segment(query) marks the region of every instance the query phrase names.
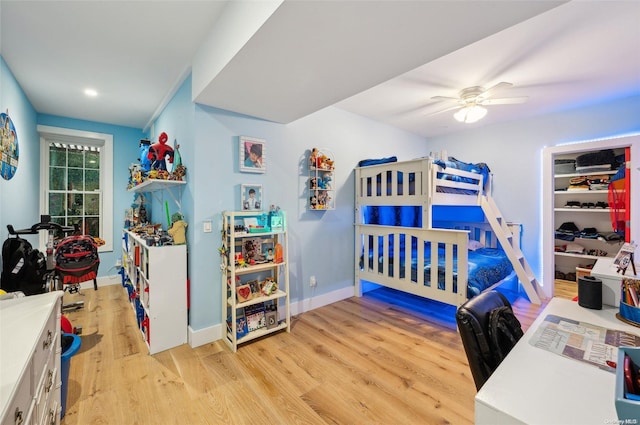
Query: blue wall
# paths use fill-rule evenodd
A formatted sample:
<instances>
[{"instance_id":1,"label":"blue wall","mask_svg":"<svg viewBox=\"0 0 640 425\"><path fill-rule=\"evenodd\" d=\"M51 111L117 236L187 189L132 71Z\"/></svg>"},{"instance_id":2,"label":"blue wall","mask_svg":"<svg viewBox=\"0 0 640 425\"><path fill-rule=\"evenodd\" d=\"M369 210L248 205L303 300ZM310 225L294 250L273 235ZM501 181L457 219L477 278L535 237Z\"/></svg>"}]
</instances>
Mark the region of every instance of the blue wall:
<instances>
[{"instance_id":1,"label":"blue wall","mask_svg":"<svg viewBox=\"0 0 640 425\"><path fill-rule=\"evenodd\" d=\"M154 124L151 132L152 142L163 131L167 132L171 145L177 139L187 172L187 184L181 194L181 207L188 223L189 277L191 281L190 327L197 332L221 324L220 260L217 249L220 245L221 211L239 209L241 183L263 184L265 204L276 204L288 213L291 298L302 309L314 308L327 294L346 293L353 287L354 258L353 247L354 198L353 169L359 160L397 155L400 161L416 158L441 149L466 162L487 162L494 174L494 196L506 219L523 223L523 250L537 276L541 271L541 152L543 148L568 142L640 131L640 97L613 100L607 103L506 124L485 127L428 140L330 106L286 126L191 103L191 78L182 85ZM39 162L39 140L35 126L39 124L114 134L114 239L118 240L124 212L134 198L126 190L129 164L137 162L139 139L145 136L141 130L37 114L2 60L0 107L9 111L19 131L21 155L17 174L10 182L0 180L0 226L38 220ZM306 158L312 146L332 150L337 167L334 184L337 189L335 211L308 211L306 207ZM237 138L242 135L266 139L266 174L240 173ZM101 274L113 274L112 267L120 253L102 255ZM213 222L213 233L203 233L204 221ZM311 289L308 278L315 275L319 286Z\"/></svg>"},{"instance_id":2,"label":"blue wall","mask_svg":"<svg viewBox=\"0 0 640 425\"><path fill-rule=\"evenodd\" d=\"M495 174L494 195L506 219L524 224L523 249L536 275L540 276L541 168L540 160L542 147L573 140L618 134L637 129L638 99L621 99L605 104L519 122L483 128L428 140L331 107L286 125L282 125L199 105L194 108L185 92L190 81L186 82L155 124L155 134L174 128L178 135L192 135L193 150L183 145L189 159L185 209L189 209L189 257L191 285L190 327L196 331L221 323L220 269L217 249L220 245L221 211L239 209L241 183L263 184L265 204L278 204L288 214L291 293L292 304L299 303L299 308L313 308L315 298L353 286L353 245L353 169L359 160L396 155L400 161L427 155L431 151L447 150L449 154L467 162L487 162ZM334 184L337 189L336 211L306 211L306 156L311 147L326 148L333 152L337 168ZM266 139L266 174L252 174L239 172L238 138L241 134ZM202 232L203 221L213 222L213 233ZM311 289L308 283L311 275L317 276L318 286ZM196 118L192 121L188 118L192 110ZM188 125L193 125L194 134L188 132ZM501 152L499 156L488 152Z\"/></svg>"},{"instance_id":3,"label":"blue wall","mask_svg":"<svg viewBox=\"0 0 640 425\"><path fill-rule=\"evenodd\" d=\"M265 205L276 204L287 213L289 228L289 245L291 288L291 299L293 303L305 300L312 306L314 297L353 286L353 167L363 158L386 156L393 152L406 159L427 154L422 138L334 108L328 108L288 125L273 123L213 108L192 104L190 97L190 78L182 86L154 124L154 133L167 132L170 140L178 137L187 171L187 186L183 193L182 205L188 224L189 277L191 282L190 303L190 325L193 330L201 330L221 323L221 282L219 253L222 210L239 210L240 200L240 185L244 183L258 183L263 185ZM306 188L306 160L309 150L315 146L334 151L337 169L333 184L338 188L335 211L307 211ZM263 174L241 173L239 169L238 138L242 135L266 139L265 155L267 172ZM204 221L212 221L213 233L203 233ZM318 286L312 290L308 283L311 275L316 275Z\"/></svg>"},{"instance_id":4,"label":"blue wall","mask_svg":"<svg viewBox=\"0 0 640 425\"><path fill-rule=\"evenodd\" d=\"M17 130L20 150L19 163L15 176L10 180L0 179L0 232L3 241L9 235L6 226L10 224L17 228L27 228L40 220L40 140L37 130L37 125L45 125L79 130L112 134L114 142L114 173L113 177L114 199L114 229L113 233L114 251L100 253L101 263L98 276L117 276L115 268L116 260L121 257L120 242L125 209L131 206L132 196L126 189L129 173L129 164L137 162L139 140L145 136L142 130L131 128L59 117L50 115L37 114L27 97L3 59L0 56L0 107L2 111L9 110L9 114ZM39 240L37 235L24 236L37 248Z\"/></svg>"},{"instance_id":5,"label":"blue wall","mask_svg":"<svg viewBox=\"0 0 640 425\"><path fill-rule=\"evenodd\" d=\"M2 57L0 55L0 110L4 113L8 110L17 132L19 147L19 161L15 176L10 180L0 179L0 230L1 240L4 241L8 235L7 224L11 224L16 228L26 228L39 221L40 216L39 207L39 169L40 165L39 138L36 128L37 114ZM36 247L38 242L38 236L34 235L24 236Z\"/></svg>"}]
</instances>

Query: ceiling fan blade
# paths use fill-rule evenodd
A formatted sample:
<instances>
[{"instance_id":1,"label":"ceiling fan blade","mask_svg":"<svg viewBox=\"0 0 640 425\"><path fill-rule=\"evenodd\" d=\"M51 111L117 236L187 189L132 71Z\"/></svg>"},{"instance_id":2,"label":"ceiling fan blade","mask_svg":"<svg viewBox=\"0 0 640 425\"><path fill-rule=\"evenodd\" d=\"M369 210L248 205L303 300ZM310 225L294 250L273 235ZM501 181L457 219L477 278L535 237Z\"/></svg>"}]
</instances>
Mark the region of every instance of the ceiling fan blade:
<instances>
[{"instance_id":1,"label":"ceiling fan blade","mask_svg":"<svg viewBox=\"0 0 640 425\"><path fill-rule=\"evenodd\" d=\"M433 100L452 100L458 102L461 100L461 99L457 97L441 96L434 96L430 98Z\"/></svg>"},{"instance_id":2,"label":"ceiling fan blade","mask_svg":"<svg viewBox=\"0 0 640 425\"><path fill-rule=\"evenodd\" d=\"M480 96L484 98L490 97L494 91L506 88L512 87L513 85L512 83L504 82L499 82L493 86L483 91L481 95Z\"/></svg>"},{"instance_id":3,"label":"ceiling fan blade","mask_svg":"<svg viewBox=\"0 0 640 425\"><path fill-rule=\"evenodd\" d=\"M483 105L490 105L513 104L518 104L525 103L528 99L528 97L524 96L522 97L502 98L490 99L492 98L486 99L485 99L480 103Z\"/></svg>"},{"instance_id":4,"label":"ceiling fan blade","mask_svg":"<svg viewBox=\"0 0 640 425\"><path fill-rule=\"evenodd\" d=\"M462 105L455 105L457 106L453 106L438 110L433 112L429 112L424 114L426 116L430 116L435 115L449 111L450 111L462 108Z\"/></svg>"}]
</instances>

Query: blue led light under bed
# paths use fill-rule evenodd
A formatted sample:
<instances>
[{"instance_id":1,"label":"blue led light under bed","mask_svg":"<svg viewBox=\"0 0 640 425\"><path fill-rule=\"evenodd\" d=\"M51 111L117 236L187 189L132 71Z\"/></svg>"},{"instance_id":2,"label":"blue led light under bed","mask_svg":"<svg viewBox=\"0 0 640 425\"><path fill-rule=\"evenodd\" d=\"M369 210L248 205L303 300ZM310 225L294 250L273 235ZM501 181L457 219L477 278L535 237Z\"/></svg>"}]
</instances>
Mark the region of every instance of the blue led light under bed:
<instances>
[{"instance_id":1,"label":"blue led light under bed","mask_svg":"<svg viewBox=\"0 0 640 425\"><path fill-rule=\"evenodd\" d=\"M467 298L471 298L512 274L513 268L505 253L501 249L491 248L480 248L474 251L468 250L468 275ZM438 289L444 289L445 273L445 256L443 248L439 248L438 281ZM427 243L425 249L424 274L424 281L426 286L431 286L430 248ZM417 260L415 247L412 247L411 262L411 281L417 282ZM399 278L404 279L406 271L404 249L401 248ZM457 292L457 253L454 248L454 263L453 276L454 292ZM389 267L388 271L389 277L393 277L394 256L392 254L388 260ZM373 252L369 252L368 261L368 270L374 270ZM383 257L379 257L377 271L383 274Z\"/></svg>"}]
</instances>

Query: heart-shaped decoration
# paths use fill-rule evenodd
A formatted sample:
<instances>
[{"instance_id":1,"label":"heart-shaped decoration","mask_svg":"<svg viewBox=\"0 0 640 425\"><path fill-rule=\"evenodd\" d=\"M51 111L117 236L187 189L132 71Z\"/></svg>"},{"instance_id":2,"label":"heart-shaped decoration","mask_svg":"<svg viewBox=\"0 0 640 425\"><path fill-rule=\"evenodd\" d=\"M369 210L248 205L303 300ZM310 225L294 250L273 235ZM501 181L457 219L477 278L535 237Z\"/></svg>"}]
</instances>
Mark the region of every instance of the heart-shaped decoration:
<instances>
[{"instance_id":1,"label":"heart-shaped decoration","mask_svg":"<svg viewBox=\"0 0 640 425\"><path fill-rule=\"evenodd\" d=\"M241 287L237 289L238 294L242 301L247 300L248 300L251 294L251 290L250 287L246 286L247 287Z\"/></svg>"}]
</instances>

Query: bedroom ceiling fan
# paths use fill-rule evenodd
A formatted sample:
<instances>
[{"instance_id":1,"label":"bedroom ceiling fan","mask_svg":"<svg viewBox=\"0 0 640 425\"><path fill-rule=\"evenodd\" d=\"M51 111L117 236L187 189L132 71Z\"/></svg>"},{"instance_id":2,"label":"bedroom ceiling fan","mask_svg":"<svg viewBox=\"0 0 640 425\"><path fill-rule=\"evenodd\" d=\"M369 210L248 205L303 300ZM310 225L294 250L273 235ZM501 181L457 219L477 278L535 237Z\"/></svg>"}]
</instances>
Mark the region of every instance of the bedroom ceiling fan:
<instances>
[{"instance_id":1,"label":"bedroom ceiling fan","mask_svg":"<svg viewBox=\"0 0 640 425\"><path fill-rule=\"evenodd\" d=\"M526 102L529 97L492 98L495 91L513 86L513 84L506 82L500 82L495 85L487 89L479 86L474 86L463 89L459 92L459 97L437 96L431 98L435 100L450 101L454 101L459 104L454 106L438 111L433 114L459 109L453 116L458 122L471 123L476 122L483 118L487 113L485 106L507 104L517 104Z\"/></svg>"}]
</instances>

